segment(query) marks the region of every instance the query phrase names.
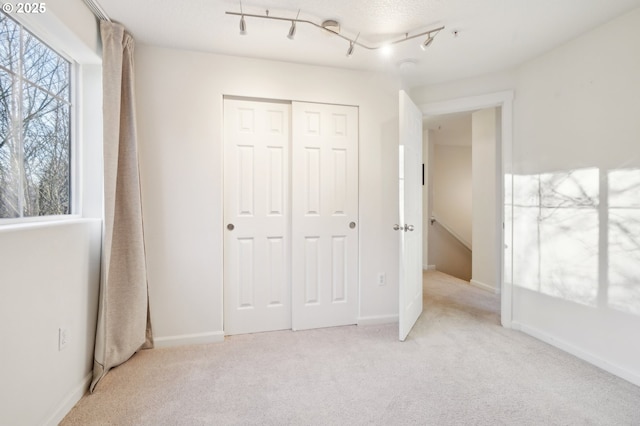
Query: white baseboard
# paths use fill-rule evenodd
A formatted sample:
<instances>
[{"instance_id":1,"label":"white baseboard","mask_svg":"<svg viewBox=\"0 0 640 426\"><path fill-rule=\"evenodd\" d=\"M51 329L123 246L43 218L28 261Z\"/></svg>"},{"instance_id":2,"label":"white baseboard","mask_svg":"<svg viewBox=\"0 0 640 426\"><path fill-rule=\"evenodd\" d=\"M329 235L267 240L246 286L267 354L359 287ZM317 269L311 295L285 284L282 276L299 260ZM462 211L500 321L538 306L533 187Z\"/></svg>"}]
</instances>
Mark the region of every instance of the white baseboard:
<instances>
[{"instance_id":1,"label":"white baseboard","mask_svg":"<svg viewBox=\"0 0 640 426\"><path fill-rule=\"evenodd\" d=\"M553 336L538 329L516 321L512 321L511 325L513 330L518 330L564 351L598 367L612 374L630 382L636 386L640 386L640 375L630 371L622 367L617 366L591 353Z\"/></svg>"},{"instance_id":2,"label":"white baseboard","mask_svg":"<svg viewBox=\"0 0 640 426\"><path fill-rule=\"evenodd\" d=\"M377 316L359 317L357 321L357 326L379 325L383 324L396 323L398 322L398 314L394 315L385 315Z\"/></svg>"},{"instance_id":3,"label":"white baseboard","mask_svg":"<svg viewBox=\"0 0 640 426\"><path fill-rule=\"evenodd\" d=\"M82 381L81 383L77 385L61 403L52 415L45 421L44 425L57 426L62 420L71 410L75 405L84 395L87 391L91 382L93 375L91 371Z\"/></svg>"},{"instance_id":4,"label":"white baseboard","mask_svg":"<svg viewBox=\"0 0 640 426\"><path fill-rule=\"evenodd\" d=\"M159 348L179 346L196 344L219 343L224 341L224 332L221 331L214 332L193 334L162 337L154 337L154 347Z\"/></svg>"},{"instance_id":5,"label":"white baseboard","mask_svg":"<svg viewBox=\"0 0 640 426\"><path fill-rule=\"evenodd\" d=\"M436 270L436 266L434 265L424 265L423 263L423 270Z\"/></svg>"},{"instance_id":6,"label":"white baseboard","mask_svg":"<svg viewBox=\"0 0 640 426\"><path fill-rule=\"evenodd\" d=\"M500 294L500 289L496 288L476 280L471 279L473 280L470 280L470 285L483 290L496 294Z\"/></svg>"}]
</instances>

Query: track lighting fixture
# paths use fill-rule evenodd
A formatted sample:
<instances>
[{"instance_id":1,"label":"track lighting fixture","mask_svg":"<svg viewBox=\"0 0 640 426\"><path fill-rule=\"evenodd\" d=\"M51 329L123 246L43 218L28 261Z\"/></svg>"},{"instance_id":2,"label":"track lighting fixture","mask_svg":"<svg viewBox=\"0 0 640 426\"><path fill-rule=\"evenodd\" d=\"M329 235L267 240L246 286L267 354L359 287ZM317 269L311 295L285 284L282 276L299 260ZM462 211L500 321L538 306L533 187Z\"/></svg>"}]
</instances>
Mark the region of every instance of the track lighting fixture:
<instances>
[{"instance_id":1,"label":"track lighting fixture","mask_svg":"<svg viewBox=\"0 0 640 426\"><path fill-rule=\"evenodd\" d=\"M227 11L226 14L231 15L240 16L240 35L246 35L246 28L245 17L263 19L285 21L291 22L291 24L287 37L293 41L296 33L296 27L297 23L302 23L311 25L345 40L349 42L349 46L346 56L349 57L352 55L356 45L368 50L378 50L385 47L423 36L427 36L426 40L419 45L424 50L431 45L435 37L444 27L443 26L416 34L410 36L407 32L403 38L390 41L386 41L374 46L367 45L358 41L359 34L353 39L339 33L339 23L332 21L324 21L327 22L335 22L335 26L326 26L322 24L318 24L312 21L304 19L299 19L300 9L295 19L275 16L270 16L268 10L264 15L250 14L246 14L243 12L241 0L239 0L240 4L240 12L231 12Z\"/></svg>"},{"instance_id":2,"label":"track lighting fixture","mask_svg":"<svg viewBox=\"0 0 640 426\"><path fill-rule=\"evenodd\" d=\"M296 32L296 23L298 19L300 13L300 9L299 9L297 14L296 19L291 21L291 26L287 37L291 40L293 40Z\"/></svg>"}]
</instances>

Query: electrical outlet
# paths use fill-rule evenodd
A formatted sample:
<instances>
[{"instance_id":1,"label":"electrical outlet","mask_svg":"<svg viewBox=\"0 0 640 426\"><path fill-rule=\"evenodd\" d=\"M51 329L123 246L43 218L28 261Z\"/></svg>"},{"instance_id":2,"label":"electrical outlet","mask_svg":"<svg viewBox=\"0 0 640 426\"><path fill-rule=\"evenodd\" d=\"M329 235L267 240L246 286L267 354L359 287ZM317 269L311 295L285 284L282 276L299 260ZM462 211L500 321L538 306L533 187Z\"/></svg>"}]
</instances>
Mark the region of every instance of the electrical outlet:
<instances>
[{"instance_id":1,"label":"electrical outlet","mask_svg":"<svg viewBox=\"0 0 640 426\"><path fill-rule=\"evenodd\" d=\"M63 350L67 345L69 341L69 330L66 328L59 328L59 337L58 341L59 347L59 351Z\"/></svg>"},{"instance_id":2,"label":"electrical outlet","mask_svg":"<svg viewBox=\"0 0 640 426\"><path fill-rule=\"evenodd\" d=\"M384 273L378 273L378 279L377 281L379 286L382 286L386 284L386 274Z\"/></svg>"}]
</instances>

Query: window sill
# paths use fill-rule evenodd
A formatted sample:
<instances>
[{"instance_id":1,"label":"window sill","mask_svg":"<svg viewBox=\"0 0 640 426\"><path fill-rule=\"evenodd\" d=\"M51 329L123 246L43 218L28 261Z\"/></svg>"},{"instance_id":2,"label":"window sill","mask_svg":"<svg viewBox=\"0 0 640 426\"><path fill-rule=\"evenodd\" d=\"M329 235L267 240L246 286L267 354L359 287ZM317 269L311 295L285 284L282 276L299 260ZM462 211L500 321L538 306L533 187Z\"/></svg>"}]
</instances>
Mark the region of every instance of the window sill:
<instances>
[{"instance_id":1,"label":"window sill","mask_svg":"<svg viewBox=\"0 0 640 426\"><path fill-rule=\"evenodd\" d=\"M23 220L20 221L9 219L5 222L4 220L0 220L0 233L7 232L45 228L57 226L66 226L87 223L101 222L102 218L83 218L76 215L60 217L50 217L45 219L41 218L38 220L27 221Z\"/></svg>"}]
</instances>

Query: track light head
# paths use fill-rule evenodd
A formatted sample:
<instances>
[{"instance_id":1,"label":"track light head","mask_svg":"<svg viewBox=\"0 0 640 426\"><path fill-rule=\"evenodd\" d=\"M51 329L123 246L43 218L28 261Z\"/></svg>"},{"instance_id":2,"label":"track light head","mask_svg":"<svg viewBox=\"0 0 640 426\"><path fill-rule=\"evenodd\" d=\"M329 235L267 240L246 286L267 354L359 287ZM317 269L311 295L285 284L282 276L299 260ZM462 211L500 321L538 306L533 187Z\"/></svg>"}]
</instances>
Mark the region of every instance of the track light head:
<instances>
[{"instance_id":1,"label":"track light head","mask_svg":"<svg viewBox=\"0 0 640 426\"><path fill-rule=\"evenodd\" d=\"M239 0L240 7L240 11L241 17L239 25L240 33L240 35L246 35L246 24L243 12L242 6L242 2L243 1Z\"/></svg>"},{"instance_id":2,"label":"track light head","mask_svg":"<svg viewBox=\"0 0 640 426\"><path fill-rule=\"evenodd\" d=\"M347 57L351 57L351 55L352 55L356 44L360 34L359 32L358 34L355 39L356 40L351 40L349 39L350 44L348 50L346 54Z\"/></svg>"},{"instance_id":3,"label":"track light head","mask_svg":"<svg viewBox=\"0 0 640 426\"><path fill-rule=\"evenodd\" d=\"M346 54L347 57L351 57L353 53L354 49L354 42L352 41L350 41L350 44Z\"/></svg>"},{"instance_id":4,"label":"track light head","mask_svg":"<svg viewBox=\"0 0 640 426\"><path fill-rule=\"evenodd\" d=\"M434 37L429 32L428 37L420 46L423 51L427 49L433 41L434 39Z\"/></svg>"},{"instance_id":5,"label":"track light head","mask_svg":"<svg viewBox=\"0 0 640 426\"><path fill-rule=\"evenodd\" d=\"M289 32L287 36L290 40L293 40L295 36L296 30L296 23L299 17L300 13L300 8L295 19L291 21L291 26Z\"/></svg>"},{"instance_id":6,"label":"track light head","mask_svg":"<svg viewBox=\"0 0 640 426\"><path fill-rule=\"evenodd\" d=\"M289 32L287 36L290 40L293 40L295 36L296 30L296 22L294 21L292 21L291 26Z\"/></svg>"},{"instance_id":7,"label":"track light head","mask_svg":"<svg viewBox=\"0 0 640 426\"><path fill-rule=\"evenodd\" d=\"M246 24L245 19L243 14L241 17L239 26L240 30L240 35L245 35L247 34L246 29Z\"/></svg>"}]
</instances>

